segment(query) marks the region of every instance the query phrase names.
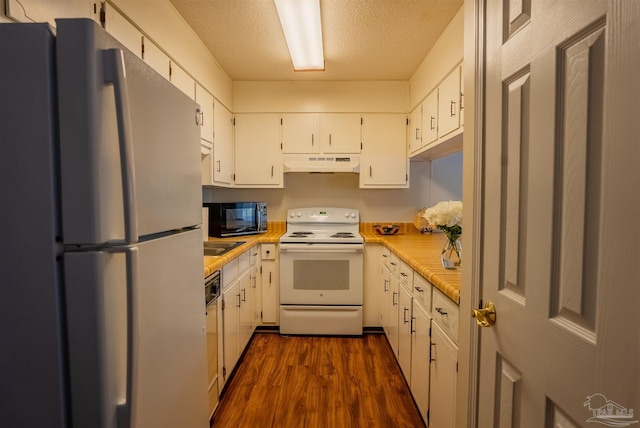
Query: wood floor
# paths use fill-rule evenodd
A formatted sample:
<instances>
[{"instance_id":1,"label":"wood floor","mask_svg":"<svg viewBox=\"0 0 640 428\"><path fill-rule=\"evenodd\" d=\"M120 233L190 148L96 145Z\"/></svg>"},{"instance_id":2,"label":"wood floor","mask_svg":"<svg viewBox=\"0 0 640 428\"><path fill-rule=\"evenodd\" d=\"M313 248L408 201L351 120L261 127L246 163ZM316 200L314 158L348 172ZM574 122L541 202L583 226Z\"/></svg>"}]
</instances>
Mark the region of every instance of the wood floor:
<instances>
[{"instance_id":1,"label":"wood floor","mask_svg":"<svg viewBox=\"0 0 640 428\"><path fill-rule=\"evenodd\" d=\"M394 356L383 334L365 334L362 338L330 337L282 336L272 333L256 333L234 375L225 390L212 421L212 427L425 427L401 373Z\"/></svg>"}]
</instances>

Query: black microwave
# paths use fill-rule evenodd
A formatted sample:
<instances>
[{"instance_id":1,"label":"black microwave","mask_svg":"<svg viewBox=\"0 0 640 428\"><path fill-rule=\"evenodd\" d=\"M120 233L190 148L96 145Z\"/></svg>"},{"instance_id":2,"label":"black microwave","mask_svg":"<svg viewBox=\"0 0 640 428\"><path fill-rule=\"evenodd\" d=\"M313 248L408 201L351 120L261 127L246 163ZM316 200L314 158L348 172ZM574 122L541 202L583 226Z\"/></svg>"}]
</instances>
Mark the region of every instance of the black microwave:
<instances>
[{"instance_id":1,"label":"black microwave","mask_svg":"<svg viewBox=\"0 0 640 428\"><path fill-rule=\"evenodd\" d=\"M226 237L255 234L264 233L267 231L267 211L266 202L222 202L220 203L204 203L203 206L208 209L209 231L209 236L218 237Z\"/></svg>"}]
</instances>

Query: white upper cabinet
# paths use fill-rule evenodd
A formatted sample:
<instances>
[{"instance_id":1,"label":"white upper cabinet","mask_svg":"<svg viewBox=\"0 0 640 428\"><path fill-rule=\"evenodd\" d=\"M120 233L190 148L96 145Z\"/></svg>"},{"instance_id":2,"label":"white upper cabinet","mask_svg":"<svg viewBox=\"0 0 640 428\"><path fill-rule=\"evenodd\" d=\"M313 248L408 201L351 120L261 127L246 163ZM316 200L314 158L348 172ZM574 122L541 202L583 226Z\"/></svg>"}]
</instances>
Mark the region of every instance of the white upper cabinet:
<instances>
[{"instance_id":1,"label":"white upper cabinet","mask_svg":"<svg viewBox=\"0 0 640 428\"><path fill-rule=\"evenodd\" d=\"M399 188L408 187L408 163L406 145L406 137L407 119L405 114L364 114L363 118L362 131L362 145L360 177L360 188Z\"/></svg>"},{"instance_id":2,"label":"white upper cabinet","mask_svg":"<svg viewBox=\"0 0 640 428\"><path fill-rule=\"evenodd\" d=\"M237 187L283 187L283 170L282 155L280 149L281 131L280 116L276 114L237 114L234 119L235 149L235 177L234 182Z\"/></svg>"},{"instance_id":3,"label":"white upper cabinet","mask_svg":"<svg viewBox=\"0 0 640 428\"><path fill-rule=\"evenodd\" d=\"M439 89L437 88L431 92L422 103L422 147L423 147L437 140L438 136L438 105Z\"/></svg>"},{"instance_id":4,"label":"white upper cabinet","mask_svg":"<svg viewBox=\"0 0 640 428\"><path fill-rule=\"evenodd\" d=\"M105 17L105 29L120 42L135 54L141 58L142 58L142 44L143 34L128 20L107 3L104 3Z\"/></svg>"},{"instance_id":5,"label":"white upper cabinet","mask_svg":"<svg viewBox=\"0 0 640 428\"><path fill-rule=\"evenodd\" d=\"M232 185L233 171L233 120L232 113L217 101L214 101L214 147L213 180L214 184L228 187Z\"/></svg>"},{"instance_id":6,"label":"white upper cabinet","mask_svg":"<svg viewBox=\"0 0 640 428\"><path fill-rule=\"evenodd\" d=\"M174 62L170 62L170 79L173 84L184 93L190 97L190 98L195 100L195 81L187 72Z\"/></svg>"},{"instance_id":7,"label":"white upper cabinet","mask_svg":"<svg viewBox=\"0 0 640 428\"><path fill-rule=\"evenodd\" d=\"M352 113L325 113L320 115L320 149L322 153L345 154L360 153L361 141L361 115Z\"/></svg>"},{"instance_id":8,"label":"white upper cabinet","mask_svg":"<svg viewBox=\"0 0 640 428\"><path fill-rule=\"evenodd\" d=\"M320 144L319 139L319 118L317 114L307 114L301 113L299 114L283 114L281 119L282 127L282 153L319 153Z\"/></svg>"},{"instance_id":9,"label":"white upper cabinet","mask_svg":"<svg viewBox=\"0 0 640 428\"><path fill-rule=\"evenodd\" d=\"M201 139L213 143L214 129L214 97L196 82L195 87L195 100L200 106L201 113L200 117L201 133Z\"/></svg>"},{"instance_id":10,"label":"white upper cabinet","mask_svg":"<svg viewBox=\"0 0 640 428\"><path fill-rule=\"evenodd\" d=\"M146 37L142 36L142 59L149 64L149 65L166 79L170 81L170 59L159 47Z\"/></svg>"},{"instance_id":11,"label":"white upper cabinet","mask_svg":"<svg viewBox=\"0 0 640 428\"><path fill-rule=\"evenodd\" d=\"M459 65L451 72L439 86L438 121L439 137L443 137L456 130L460 127L460 108L461 92L460 88L461 68Z\"/></svg>"},{"instance_id":12,"label":"white upper cabinet","mask_svg":"<svg viewBox=\"0 0 640 428\"><path fill-rule=\"evenodd\" d=\"M409 128L407 134L408 147L410 152L413 152L420 149L422 146L422 114L423 104L418 104L410 114L409 119Z\"/></svg>"}]
</instances>

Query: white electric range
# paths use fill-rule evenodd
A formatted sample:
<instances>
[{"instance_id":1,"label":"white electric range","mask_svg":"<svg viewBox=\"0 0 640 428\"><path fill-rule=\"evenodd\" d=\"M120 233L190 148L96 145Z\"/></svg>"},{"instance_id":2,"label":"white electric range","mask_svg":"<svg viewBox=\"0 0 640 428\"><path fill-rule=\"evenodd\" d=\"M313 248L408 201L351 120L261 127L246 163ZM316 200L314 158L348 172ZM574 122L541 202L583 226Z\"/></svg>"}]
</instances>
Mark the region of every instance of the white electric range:
<instances>
[{"instance_id":1,"label":"white electric range","mask_svg":"<svg viewBox=\"0 0 640 428\"><path fill-rule=\"evenodd\" d=\"M363 259L364 241L359 232L359 211L354 209L326 207L288 209L287 231L280 239L280 334L336 335L362 335L363 272Z\"/></svg>"}]
</instances>

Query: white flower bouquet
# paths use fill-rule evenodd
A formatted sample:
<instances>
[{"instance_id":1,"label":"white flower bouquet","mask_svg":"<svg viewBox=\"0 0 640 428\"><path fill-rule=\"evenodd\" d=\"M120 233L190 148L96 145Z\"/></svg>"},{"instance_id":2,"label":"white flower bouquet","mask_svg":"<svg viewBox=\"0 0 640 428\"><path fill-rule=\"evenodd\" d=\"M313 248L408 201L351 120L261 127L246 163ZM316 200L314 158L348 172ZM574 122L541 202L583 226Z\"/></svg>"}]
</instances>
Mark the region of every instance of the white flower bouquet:
<instances>
[{"instance_id":1,"label":"white flower bouquet","mask_svg":"<svg viewBox=\"0 0 640 428\"><path fill-rule=\"evenodd\" d=\"M460 266L461 260L461 245L459 239L462 233L462 201L443 201L424 211L422 216L429 224L438 229L443 231L447 238L447 244L442 251L442 263L445 268L456 268Z\"/></svg>"}]
</instances>

